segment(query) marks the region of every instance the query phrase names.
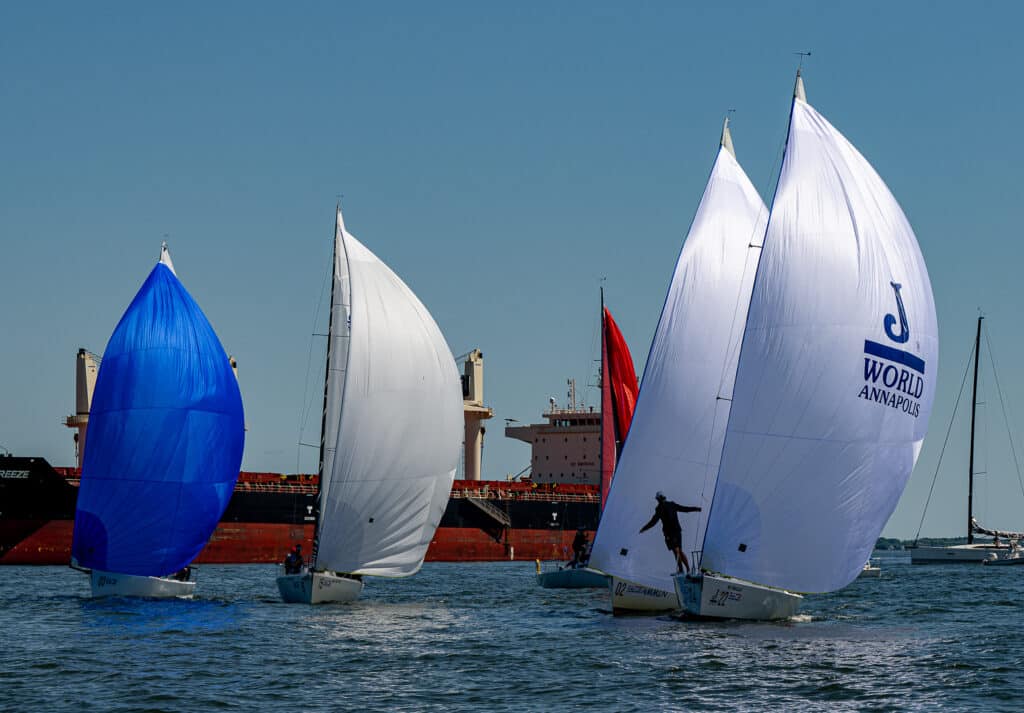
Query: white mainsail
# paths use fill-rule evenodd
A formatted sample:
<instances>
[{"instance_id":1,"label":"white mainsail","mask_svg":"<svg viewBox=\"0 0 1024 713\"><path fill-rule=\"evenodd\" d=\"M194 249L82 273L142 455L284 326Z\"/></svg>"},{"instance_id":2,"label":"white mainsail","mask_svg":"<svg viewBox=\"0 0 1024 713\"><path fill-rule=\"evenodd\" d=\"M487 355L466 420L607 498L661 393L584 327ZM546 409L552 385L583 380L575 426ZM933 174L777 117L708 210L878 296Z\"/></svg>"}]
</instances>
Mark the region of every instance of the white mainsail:
<instances>
[{"instance_id":1,"label":"white mainsail","mask_svg":"<svg viewBox=\"0 0 1024 713\"><path fill-rule=\"evenodd\" d=\"M727 125L708 183L679 256L650 351L633 419L616 471L594 543L590 566L636 583L671 591L674 560L657 531L637 532L654 512L656 491L681 504L701 506L704 512L682 515L684 552L699 549L713 492L729 410L729 397L759 251L750 244L759 244L764 233L767 208L732 153L732 144Z\"/></svg>"},{"instance_id":2,"label":"white mainsail","mask_svg":"<svg viewBox=\"0 0 1024 713\"><path fill-rule=\"evenodd\" d=\"M792 110L787 146L748 313L722 459L703 550L703 568L753 582L800 592L824 592L841 588L856 578L902 493L925 436L935 390L938 341L934 303L926 267L912 229L888 188L863 156L803 98L799 83Z\"/></svg>"},{"instance_id":3,"label":"white mainsail","mask_svg":"<svg viewBox=\"0 0 1024 713\"><path fill-rule=\"evenodd\" d=\"M404 576L417 572L441 517L455 473L463 432L463 408L459 376L452 353L431 315L401 279L345 229L340 209L337 218L331 327L324 434L325 442L315 567L322 569L359 575Z\"/></svg>"}]
</instances>

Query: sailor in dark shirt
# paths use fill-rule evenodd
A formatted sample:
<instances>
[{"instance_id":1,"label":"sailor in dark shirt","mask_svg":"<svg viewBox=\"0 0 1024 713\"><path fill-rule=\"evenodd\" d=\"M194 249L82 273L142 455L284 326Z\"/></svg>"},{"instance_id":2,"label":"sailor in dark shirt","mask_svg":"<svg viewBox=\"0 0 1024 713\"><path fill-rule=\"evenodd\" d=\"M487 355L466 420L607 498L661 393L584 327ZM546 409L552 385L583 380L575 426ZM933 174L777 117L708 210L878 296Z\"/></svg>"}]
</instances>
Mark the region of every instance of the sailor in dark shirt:
<instances>
[{"instance_id":1,"label":"sailor in dark shirt","mask_svg":"<svg viewBox=\"0 0 1024 713\"><path fill-rule=\"evenodd\" d=\"M572 544L573 554L573 558L567 566L570 568L586 564L586 553L588 541L584 528L580 526L577 531Z\"/></svg>"},{"instance_id":2,"label":"sailor in dark shirt","mask_svg":"<svg viewBox=\"0 0 1024 713\"><path fill-rule=\"evenodd\" d=\"M682 512L699 512L702 508L691 506L683 506L667 499L663 492L657 492L656 497L657 503L654 515L649 522L641 528L640 534L651 528L660 520L662 524L662 528L666 546L676 557L677 572L689 571L689 563L681 547L682 532L677 513Z\"/></svg>"},{"instance_id":3,"label":"sailor in dark shirt","mask_svg":"<svg viewBox=\"0 0 1024 713\"><path fill-rule=\"evenodd\" d=\"M293 550L289 552L284 561L285 574L301 574L304 563L302 553L302 548L301 544L296 544Z\"/></svg>"}]
</instances>

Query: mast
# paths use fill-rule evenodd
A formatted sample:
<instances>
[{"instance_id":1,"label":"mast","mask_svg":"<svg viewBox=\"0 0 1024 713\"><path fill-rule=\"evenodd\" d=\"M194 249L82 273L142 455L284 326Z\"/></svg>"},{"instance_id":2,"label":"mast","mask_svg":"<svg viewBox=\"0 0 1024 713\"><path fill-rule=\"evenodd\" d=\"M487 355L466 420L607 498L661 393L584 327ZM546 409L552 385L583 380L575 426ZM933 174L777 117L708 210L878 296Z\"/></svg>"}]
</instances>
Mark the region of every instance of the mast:
<instances>
[{"instance_id":1,"label":"mast","mask_svg":"<svg viewBox=\"0 0 1024 713\"><path fill-rule=\"evenodd\" d=\"M328 395L328 386L333 336L333 312L337 271L337 250L338 218L340 207L340 202L336 207L336 217L332 241L332 259L331 290L327 339L321 425L321 435L319 452L317 490L314 508L314 536L311 566L315 565L319 542L321 498L324 475L324 459L326 443L326 426Z\"/></svg>"},{"instance_id":2,"label":"mast","mask_svg":"<svg viewBox=\"0 0 1024 713\"><path fill-rule=\"evenodd\" d=\"M608 354L608 327L604 311L604 287L601 287L601 430L598 439L598 451L600 479L600 506L599 513L603 511L611 486L611 477L615 469L615 462L618 458L616 438L615 407L610 374L611 364Z\"/></svg>"},{"instance_id":3,"label":"mast","mask_svg":"<svg viewBox=\"0 0 1024 713\"><path fill-rule=\"evenodd\" d=\"M755 245L751 239L750 248L763 250L771 222L771 214L774 207L782 175L781 166L784 165L792 128L794 110L797 100L807 102L800 68L798 66L787 126L787 131L783 151L783 157L769 209L768 217L761 235L761 245ZM729 416L726 421L726 435L723 439L719 454L715 485L705 517L705 527L700 549L695 554L695 562L691 565L699 572L706 544L708 531L713 513L718 484L718 478L721 473L722 462L728 439L728 429L734 417L730 402ZM759 258L748 300L747 320L743 325L743 334L740 339L739 355L736 362L737 371L747 337L746 333L749 310L758 281L761 276L761 264ZM728 116L726 118L721 145L725 145L726 132L728 128ZM731 132L728 140L731 147Z\"/></svg>"},{"instance_id":4,"label":"mast","mask_svg":"<svg viewBox=\"0 0 1024 713\"><path fill-rule=\"evenodd\" d=\"M603 510L610 483L605 471L607 458L606 449L606 441L609 430L607 419L613 418L611 404L611 399L605 396L610 393L610 383L608 379L608 359L603 286L600 286L600 307L601 355L600 380L601 426L599 436L599 471L600 475L599 496L599 514ZM612 421L612 438L614 442L614 421Z\"/></svg>"},{"instance_id":5,"label":"mast","mask_svg":"<svg viewBox=\"0 0 1024 713\"><path fill-rule=\"evenodd\" d=\"M980 338L983 316L978 315L977 328L974 350L975 359L974 366L972 394L969 463L967 528L968 544L973 544L974 540L973 531L973 489L974 467L975 431L978 375L980 356L979 352L980 346Z\"/></svg>"}]
</instances>

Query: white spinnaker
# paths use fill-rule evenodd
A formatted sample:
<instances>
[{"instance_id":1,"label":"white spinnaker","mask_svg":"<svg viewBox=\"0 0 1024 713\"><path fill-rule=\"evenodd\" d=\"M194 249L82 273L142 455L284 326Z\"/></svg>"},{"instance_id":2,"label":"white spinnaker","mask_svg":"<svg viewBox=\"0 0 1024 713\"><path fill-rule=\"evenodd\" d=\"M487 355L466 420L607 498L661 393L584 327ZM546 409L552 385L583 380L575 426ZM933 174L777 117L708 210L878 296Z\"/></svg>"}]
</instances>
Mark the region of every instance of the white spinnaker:
<instances>
[{"instance_id":1,"label":"white spinnaker","mask_svg":"<svg viewBox=\"0 0 1024 713\"><path fill-rule=\"evenodd\" d=\"M913 231L889 189L861 154L807 102L795 99L789 138L752 296L738 367L722 461L704 545L703 567L754 582L804 592L837 590L855 579L903 491L925 436L935 389L938 341L934 303L926 267ZM897 294L907 317L902 319Z\"/></svg>"},{"instance_id":2,"label":"white spinnaker","mask_svg":"<svg viewBox=\"0 0 1024 713\"><path fill-rule=\"evenodd\" d=\"M703 196L678 259L645 368L637 404L594 543L591 566L628 580L672 592L675 557L666 548L659 525L641 535L638 531L653 515L659 490L678 504L703 507L702 513L681 514L684 552L699 549L713 492L730 403L720 397L730 393L759 250L750 248L751 243L759 244L764 232L768 209L732 154L724 147L720 149Z\"/></svg>"},{"instance_id":3,"label":"white spinnaker","mask_svg":"<svg viewBox=\"0 0 1024 713\"><path fill-rule=\"evenodd\" d=\"M460 380L451 352L432 316L402 280L346 230L339 215L339 231L351 281L350 334L335 441L322 492L317 566L328 570L376 576L407 576L419 570L440 518L439 493L450 492L463 437L463 409ZM328 389L328 401L338 396L332 383ZM328 416L334 412L329 402Z\"/></svg>"}]
</instances>

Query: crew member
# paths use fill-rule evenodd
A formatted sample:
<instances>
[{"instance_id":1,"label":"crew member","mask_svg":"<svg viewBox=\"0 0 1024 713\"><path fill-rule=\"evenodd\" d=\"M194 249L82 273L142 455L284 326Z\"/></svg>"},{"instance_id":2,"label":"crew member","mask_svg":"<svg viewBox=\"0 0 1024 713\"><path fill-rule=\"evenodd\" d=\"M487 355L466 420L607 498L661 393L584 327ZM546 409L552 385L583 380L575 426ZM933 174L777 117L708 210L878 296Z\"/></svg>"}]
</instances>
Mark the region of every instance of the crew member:
<instances>
[{"instance_id":1,"label":"crew member","mask_svg":"<svg viewBox=\"0 0 1024 713\"><path fill-rule=\"evenodd\" d=\"M302 545L298 542L292 550L285 556L284 565L286 574L301 574L304 564L302 553Z\"/></svg>"},{"instance_id":2,"label":"crew member","mask_svg":"<svg viewBox=\"0 0 1024 713\"><path fill-rule=\"evenodd\" d=\"M660 491L655 494L657 505L653 516L650 521L640 529L640 534L651 528L660 520L662 524L662 528L666 547L675 555L677 568L677 572L689 571L689 563L682 549L682 530L676 513L697 512L701 511L701 507L689 506L683 506L667 499L665 495Z\"/></svg>"},{"instance_id":3,"label":"crew member","mask_svg":"<svg viewBox=\"0 0 1024 713\"><path fill-rule=\"evenodd\" d=\"M588 544L588 538L582 525L578 528L572 544L573 554L573 559L569 562L568 567L572 568L586 564L587 557L586 555Z\"/></svg>"}]
</instances>

